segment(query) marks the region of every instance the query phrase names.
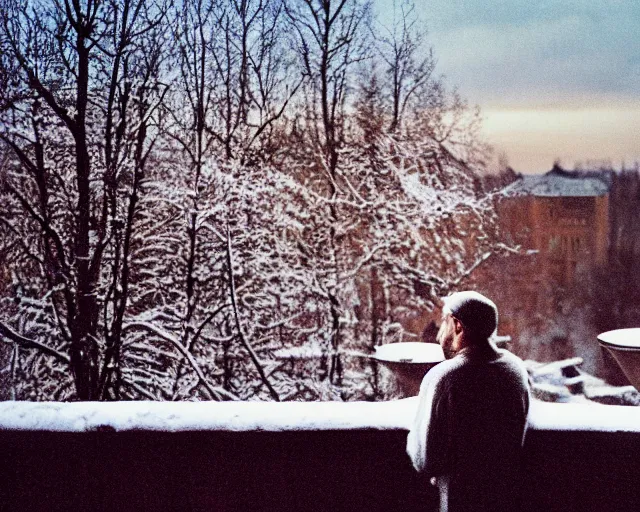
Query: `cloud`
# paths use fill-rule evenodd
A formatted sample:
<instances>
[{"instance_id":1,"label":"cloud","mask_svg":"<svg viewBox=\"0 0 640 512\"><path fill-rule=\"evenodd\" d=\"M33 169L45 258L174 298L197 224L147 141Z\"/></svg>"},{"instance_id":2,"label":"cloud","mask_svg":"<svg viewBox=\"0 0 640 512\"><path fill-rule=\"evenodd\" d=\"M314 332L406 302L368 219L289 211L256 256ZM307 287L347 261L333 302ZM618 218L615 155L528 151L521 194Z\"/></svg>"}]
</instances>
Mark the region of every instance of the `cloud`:
<instances>
[{"instance_id":1,"label":"cloud","mask_svg":"<svg viewBox=\"0 0 640 512\"><path fill-rule=\"evenodd\" d=\"M549 169L556 156L569 166L580 160L610 158L617 165L623 160L629 163L640 160L640 37L640 0L414 0L429 29L429 38L438 59L438 71L447 75L447 84L458 86L463 96L482 107L486 119L485 134L498 151L506 151L515 168L527 172L542 172ZM379 9L388 11L391 1L377 0Z\"/></svg>"},{"instance_id":2,"label":"cloud","mask_svg":"<svg viewBox=\"0 0 640 512\"><path fill-rule=\"evenodd\" d=\"M517 0L487 2L479 0L434 0L419 5L430 29L430 39L436 50L440 71L449 76L449 82L460 86L462 92L474 102L493 105L548 105L587 99L591 102L634 100L640 96L640 40L637 35L640 30L640 2L631 1L551 0L540 2Z\"/></svg>"}]
</instances>

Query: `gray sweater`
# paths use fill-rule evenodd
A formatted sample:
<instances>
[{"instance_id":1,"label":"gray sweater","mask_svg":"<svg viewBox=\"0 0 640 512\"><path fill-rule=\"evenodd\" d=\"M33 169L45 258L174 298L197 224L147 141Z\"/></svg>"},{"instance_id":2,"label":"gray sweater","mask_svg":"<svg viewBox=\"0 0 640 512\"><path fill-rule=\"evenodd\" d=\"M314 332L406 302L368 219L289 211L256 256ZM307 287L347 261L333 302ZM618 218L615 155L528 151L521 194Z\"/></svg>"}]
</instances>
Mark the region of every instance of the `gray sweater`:
<instances>
[{"instance_id":1,"label":"gray sweater","mask_svg":"<svg viewBox=\"0 0 640 512\"><path fill-rule=\"evenodd\" d=\"M407 440L407 451L416 469L428 478L435 477L441 496L441 511L457 512L462 510L485 511L517 510L517 501L520 478L521 454L526 428L529 405L529 390L527 373L521 360L513 354L487 346L465 348L453 358L437 365L425 377L421 386L417 414Z\"/></svg>"}]
</instances>

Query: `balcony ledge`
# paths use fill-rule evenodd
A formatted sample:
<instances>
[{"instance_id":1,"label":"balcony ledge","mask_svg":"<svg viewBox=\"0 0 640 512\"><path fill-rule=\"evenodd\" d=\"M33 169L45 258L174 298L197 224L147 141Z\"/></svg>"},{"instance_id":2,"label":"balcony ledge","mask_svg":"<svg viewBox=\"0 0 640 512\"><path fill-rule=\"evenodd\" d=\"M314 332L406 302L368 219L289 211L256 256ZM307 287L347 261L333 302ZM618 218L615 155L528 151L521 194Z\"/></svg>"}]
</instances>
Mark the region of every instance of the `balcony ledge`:
<instances>
[{"instance_id":1,"label":"balcony ledge","mask_svg":"<svg viewBox=\"0 0 640 512\"><path fill-rule=\"evenodd\" d=\"M73 403L51 402L0 402L0 430L56 432L135 431L185 432L200 431L227 431L232 432L269 431L408 430L415 414L417 397L387 402L287 402L283 403L265 402L77 402ZM550 431L640 432L640 407L588 404L556 404L533 400L531 408L529 424L531 430Z\"/></svg>"},{"instance_id":2,"label":"balcony ledge","mask_svg":"<svg viewBox=\"0 0 640 512\"><path fill-rule=\"evenodd\" d=\"M266 403L262 402L190 403L125 402L115 403L52 403L2 402L0 410L0 510L212 510L293 511L308 510L390 511L437 510L437 494L413 469L404 451L407 431L415 413L416 398L380 403ZM533 401L526 440L522 511L640 511L640 408L594 404L556 404Z\"/></svg>"}]
</instances>

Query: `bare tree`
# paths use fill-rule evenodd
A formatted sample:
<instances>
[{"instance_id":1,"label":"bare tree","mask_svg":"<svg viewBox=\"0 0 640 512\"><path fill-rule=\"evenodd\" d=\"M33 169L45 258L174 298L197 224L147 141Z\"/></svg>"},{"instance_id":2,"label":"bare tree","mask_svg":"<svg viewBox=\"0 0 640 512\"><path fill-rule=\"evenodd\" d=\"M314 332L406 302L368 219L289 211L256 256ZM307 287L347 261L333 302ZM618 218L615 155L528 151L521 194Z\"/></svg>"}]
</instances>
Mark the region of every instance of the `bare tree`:
<instances>
[{"instance_id":1,"label":"bare tree","mask_svg":"<svg viewBox=\"0 0 640 512\"><path fill-rule=\"evenodd\" d=\"M405 128L427 135L442 145L453 155L477 172L485 168L491 149L483 140L480 133L481 118L479 108L470 106L454 87L453 91L447 88L443 77L436 75L436 60L433 49L428 44L426 23L417 13L413 0L394 0L391 19L385 23L374 21L371 26L371 31L376 43L376 55L384 75L379 80L381 91L389 108L389 131L393 133L402 127L403 120L408 117L412 122Z\"/></svg>"},{"instance_id":2,"label":"bare tree","mask_svg":"<svg viewBox=\"0 0 640 512\"><path fill-rule=\"evenodd\" d=\"M417 101L418 95L423 99L427 96L437 94L441 85L434 73L436 63L433 48L427 46L426 40L427 32L426 26L417 14L414 3L409 0L393 0L392 17L389 25L377 22L370 28L377 44L376 45L378 55L384 64L386 80L391 106L389 130L393 133L401 122L410 102ZM421 107L427 108L428 104Z\"/></svg>"},{"instance_id":3,"label":"bare tree","mask_svg":"<svg viewBox=\"0 0 640 512\"><path fill-rule=\"evenodd\" d=\"M382 46L389 61L372 58L368 4L353 0L190 0L173 4L135 0L101 0L88 2L0 0L0 194L3 206L0 216L0 338L12 396L39 399L231 399L255 397L274 399L369 398L371 375L349 352L369 352L375 344L411 337L408 321L432 308L438 295L461 284L496 249L491 198L481 195L468 155L477 145L462 99L445 91L417 56L422 44L410 8ZM298 366L286 354L300 353L306 362Z\"/></svg>"},{"instance_id":4,"label":"bare tree","mask_svg":"<svg viewBox=\"0 0 640 512\"><path fill-rule=\"evenodd\" d=\"M287 3L286 11L296 35L295 40L306 82L308 104L306 108L310 123L309 127L315 134L316 141L324 153L328 169L334 179L335 171L338 161L339 149L344 137L345 108L350 86L351 74L354 65L360 62L368 56L364 34L364 23L370 14L370 5L356 0L300 0Z\"/></svg>"},{"instance_id":5,"label":"bare tree","mask_svg":"<svg viewBox=\"0 0 640 512\"><path fill-rule=\"evenodd\" d=\"M128 253L139 186L151 145L147 130L160 93L157 82L157 51L148 37L164 17L163 5L132 1L75 3L57 2L37 4L8 0L3 5L0 29L5 46L19 66L19 82L29 93L21 103L12 105L7 114L13 117L13 126L24 123L30 131L3 130L0 136L20 164L4 182L5 188L21 206L27 218L39 225L42 235L38 243L49 290L48 297L58 320L59 334L68 348L70 368L78 399L103 399L109 387L117 398L120 380L112 381L112 376L117 373L123 312L127 302L128 270ZM101 277L111 269L112 280L107 291ZM141 44L149 44L147 57L141 57ZM19 344L19 338L6 335ZM122 205L128 212L123 219ZM4 324L5 334L12 330Z\"/></svg>"},{"instance_id":6,"label":"bare tree","mask_svg":"<svg viewBox=\"0 0 640 512\"><path fill-rule=\"evenodd\" d=\"M368 56L364 31L365 23L370 13L370 5L356 0L304 0L287 3L286 10L295 34L295 40L303 72L306 78L305 87L306 102L304 106L307 126L317 156L318 176L315 181L321 186L327 199L328 217L321 229L326 230L330 267L335 270L324 278L324 285L331 308L332 333L331 338L331 363L328 376L332 382L340 383L342 376L341 362L338 352L342 336L342 310L337 289L341 286L338 275L340 253L336 228L341 221L334 202L340 192L337 183L340 179L338 171L340 150L345 140L345 113L354 65L360 62Z\"/></svg>"},{"instance_id":7,"label":"bare tree","mask_svg":"<svg viewBox=\"0 0 640 512\"><path fill-rule=\"evenodd\" d=\"M235 163L254 165L265 159L271 131L300 85L300 80L291 82L285 79L289 64L279 38L283 18L282 5L279 1L246 0L224 2L200 1L183 2L176 9L173 37L178 49L174 61L179 71L175 88L165 109L168 119L166 132L183 155L183 164L187 172L184 182L187 192L185 213L187 242L184 273L184 310L181 314L181 343L192 351L206 328L216 325L223 330L223 337L234 336L248 347L249 343L238 322L236 294L229 256L223 257L230 247L224 234L227 229L214 202L224 205L228 199L216 188L218 171ZM256 358L252 360L272 396L277 396L266 379ZM204 252L214 248L219 257L213 264ZM209 271L210 278L205 282L197 276ZM228 367L226 349L224 367Z\"/></svg>"}]
</instances>

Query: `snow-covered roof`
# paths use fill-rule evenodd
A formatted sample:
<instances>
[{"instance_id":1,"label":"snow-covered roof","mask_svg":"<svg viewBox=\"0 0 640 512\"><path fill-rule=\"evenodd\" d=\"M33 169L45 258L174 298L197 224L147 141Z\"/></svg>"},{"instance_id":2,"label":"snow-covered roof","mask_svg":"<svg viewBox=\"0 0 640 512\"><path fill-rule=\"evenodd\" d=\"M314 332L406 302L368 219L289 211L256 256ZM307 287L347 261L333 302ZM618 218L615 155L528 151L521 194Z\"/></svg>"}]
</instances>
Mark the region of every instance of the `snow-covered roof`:
<instances>
[{"instance_id":1,"label":"snow-covered roof","mask_svg":"<svg viewBox=\"0 0 640 512\"><path fill-rule=\"evenodd\" d=\"M571 173L554 171L541 175L524 175L519 179L510 185L504 192L509 195L518 195L522 194L543 197L585 197L602 196L608 194L609 188L605 182L600 179L593 177L586 177Z\"/></svg>"}]
</instances>

